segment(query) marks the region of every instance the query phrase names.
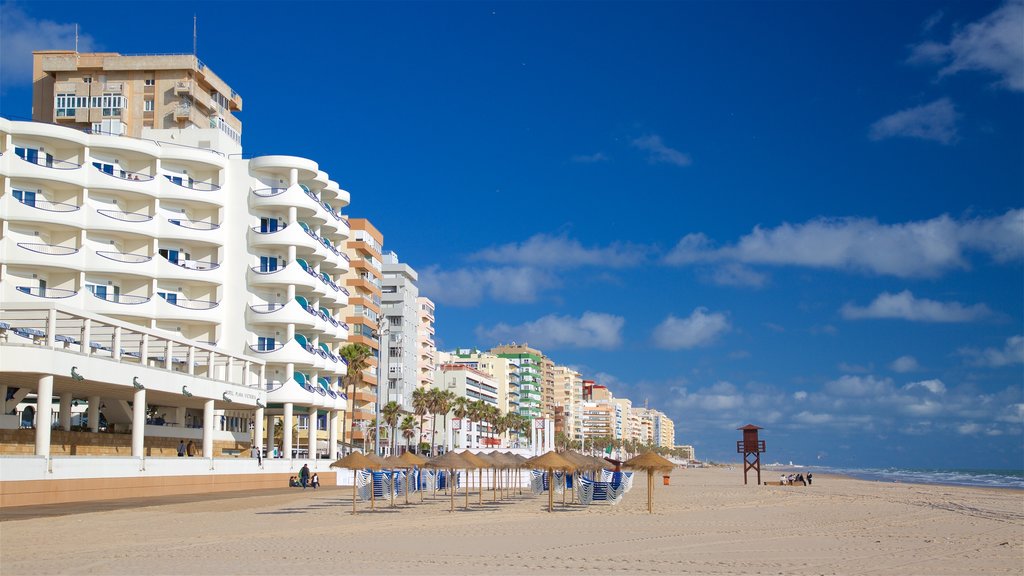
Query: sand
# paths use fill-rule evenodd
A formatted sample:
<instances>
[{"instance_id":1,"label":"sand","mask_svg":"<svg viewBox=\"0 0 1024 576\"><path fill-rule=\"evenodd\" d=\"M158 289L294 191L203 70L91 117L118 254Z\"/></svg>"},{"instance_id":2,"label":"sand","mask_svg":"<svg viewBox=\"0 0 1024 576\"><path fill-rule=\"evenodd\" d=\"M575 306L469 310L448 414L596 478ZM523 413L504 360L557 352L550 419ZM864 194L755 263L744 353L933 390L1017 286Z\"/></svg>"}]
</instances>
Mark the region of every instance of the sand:
<instances>
[{"instance_id":1,"label":"sand","mask_svg":"<svg viewBox=\"0 0 1024 576\"><path fill-rule=\"evenodd\" d=\"M350 488L332 486L318 491L284 490L225 499L169 500L153 505L91 511L88 505L75 508L72 515L31 517L0 513L0 574L567 574L816 574L971 575L1024 573L1024 491L866 482L817 474L813 487L744 486L740 469L676 470L668 487L658 481L654 492L655 514L646 512L646 481L639 477L621 504L562 507L558 498L554 514L546 512L547 498L526 495L506 502L478 504L473 493L470 511L461 510L465 500L459 497L455 514L444 496L396 509L381 508L352 516Z\"/></svg>"}]
</instances>

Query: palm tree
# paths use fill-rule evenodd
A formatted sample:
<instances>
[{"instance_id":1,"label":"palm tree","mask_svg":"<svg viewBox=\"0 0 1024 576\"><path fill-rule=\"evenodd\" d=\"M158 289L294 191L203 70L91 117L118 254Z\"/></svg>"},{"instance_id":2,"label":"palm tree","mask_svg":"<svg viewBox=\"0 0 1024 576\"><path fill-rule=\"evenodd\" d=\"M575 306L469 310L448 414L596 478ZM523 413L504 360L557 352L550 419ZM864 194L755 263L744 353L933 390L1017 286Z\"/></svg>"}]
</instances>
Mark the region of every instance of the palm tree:
<instances>
[{"instance_id":1,"label":"palm tree","mask_svg":"<svg viewBox=\"0 0 1024 576\"><path fill-rule=\"evenodd\" d=\"M414 417L411 415L405 415L401 421L400 428L402 435L406 442L406 451L409 451L409 441L416 436L415 426L416 422Z\"/></svg>"},{"instance_id":2,"label":"palm tree","mask_svg":"<svg viewBox=\"0 0 1024 576\"><path fill-rule=\"evenodd\" d=\"M460 426L464 431L468 431L466 427L469 423L465 421L469 411L469 406L470 402L468 398L463 396L457 396L452 401L453 414L454 418L460 419ZM464 449L468 448L465 446L460 446L460 448Z\"/></svg>"},{"instance_id":3,"label":"palm tree","mask_svg":"<svg viewBox=\"0 0 1024 576\"><path fill-rule=\"evenodd\" d=\"M436 418L440 411L440 404L443 393L440 389L432 388L427 392L427 408L432 417L431 443L430 456L436 455L436 433L437 429L436 422Z\"/></svg>"},{"instance_id":4,"label":"palm tree","mask_svg":"<svg viewBox=\"0 0 1024 576\"><path fill-rule=\"evenodd\" d=\"M452 408L457 397L453 391L444 391L439 394L438 408L439 412L442 416L442 422L444 429L443 444L447 446L447 417Z\"/></svg>"},{"instance_id":5,"label":"palm tree","mask_svg":"<svg viewBox=\"0 0 1024 576\"><path fill-rule=\"evenodd\" d=\"M352 421L347 424L343 421L342 432L342 443L345 443L345 430L354 430L354 393L356 385L362 380L362 374L369 366L368 360L373 354L372 350L364 344L354 343L342 347L338 354L346 361L347 367L346 374L343 378L346 388L346 392L348 399L348 408L346 413L353 413Z\"/></svg>"},{"instance_id":6,"label":"palm tree","mask_svg":"<svg viewBox=\"0 0 1024 576\"><path fill-rule=\"evenodd\" d=\"M422 388L417 388L413 391L412 400L412 404L415 415L419 417L419 428L421 435L424 428L423 425L425 416L429 410L429 390ZM419 443L417 442L417 448Z\"/></svg>"},{"instance_id":7,"label":"palm tree","mask_svg":"<svg viewBox=\"0 0 1024 576\"><path fill-rule=\"evenodd\" d=\"M396 401L390 401L381 408L383 422L391 429L389 434L392 447L391 451L392 455L397 451L397 446L396 441L397 437L396 430L401 412L401 407Z\"/></svg>"}]
</instances>

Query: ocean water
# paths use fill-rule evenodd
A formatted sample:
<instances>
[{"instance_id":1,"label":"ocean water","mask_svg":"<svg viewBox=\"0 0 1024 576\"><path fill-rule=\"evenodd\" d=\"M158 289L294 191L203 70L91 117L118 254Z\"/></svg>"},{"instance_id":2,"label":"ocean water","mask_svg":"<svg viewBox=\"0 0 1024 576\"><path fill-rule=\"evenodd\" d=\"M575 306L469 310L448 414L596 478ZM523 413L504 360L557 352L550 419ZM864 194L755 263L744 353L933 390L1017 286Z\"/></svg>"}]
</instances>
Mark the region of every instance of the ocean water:
<instances>
[{"instance_id":1,"label":"ocean water","mask_svg":"<svg viewBox=\"0 0 1024 576\"><path fill-rule=\"evenodd\" d=\"M914 469L892 468L829 468L808 466L804 471L841 474L853 478L876 481L947 485L1003 488L1024 489L1024 470L974 469Z\"/></svg>"}]
</instances>

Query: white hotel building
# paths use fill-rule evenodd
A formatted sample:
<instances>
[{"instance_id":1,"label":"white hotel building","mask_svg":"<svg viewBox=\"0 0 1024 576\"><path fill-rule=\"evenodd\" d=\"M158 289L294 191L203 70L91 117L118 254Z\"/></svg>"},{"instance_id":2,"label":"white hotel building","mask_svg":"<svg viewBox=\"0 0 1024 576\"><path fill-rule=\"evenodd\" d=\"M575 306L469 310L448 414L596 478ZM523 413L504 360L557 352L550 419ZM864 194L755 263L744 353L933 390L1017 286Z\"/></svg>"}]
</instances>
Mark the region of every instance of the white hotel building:
<instances>
[{"instance_id":1,"label":"white hotel building","mask_svg":"<svg viewBox=\"0 0 1024 576\"><path fill-rule=\"evenodd\" d=\"M344 279L350 263L340 248L351 234L343 211L350 197L314 160L290 156L242 157L240 144L241 124L231 113L241 108L241 98L193 56L138 56L37 53L34 117L41 122L0 121L0 402L0 456L20 452L49 458L63 455L68 442L52 440L51 435L80 433L76 454L174 456L180 441L194 441L204 458L233 455L255 443L288 458L303 457L326 427L321 456L337 455L339 420L347 405L340 379L347 367L337 354L350 335L341 310L349 303ZM150 102L178 98L162 118ZM72 413L87 405L80 429L72 430ZM69 98L86 93L116 92L119 98ZM83 127L124 135L89 133Z\"/></svg>"}]
</instances>

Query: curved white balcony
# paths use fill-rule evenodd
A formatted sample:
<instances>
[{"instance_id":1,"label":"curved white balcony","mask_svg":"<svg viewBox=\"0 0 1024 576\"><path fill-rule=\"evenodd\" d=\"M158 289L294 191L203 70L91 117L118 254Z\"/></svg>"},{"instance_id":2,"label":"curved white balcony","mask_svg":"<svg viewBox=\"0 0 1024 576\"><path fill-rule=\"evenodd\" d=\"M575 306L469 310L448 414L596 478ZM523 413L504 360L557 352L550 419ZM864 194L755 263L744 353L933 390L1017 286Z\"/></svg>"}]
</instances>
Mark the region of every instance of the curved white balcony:
<instances>
[{"instance_id":1,"label":"curved white balcony","mask_svg":"<svg viewBox=\"0 0 1024 576\"><path fill-rule=\"evenodd\" d=\"M292 300L284 304L276 303L250 305L246 311L246 321L250 326L283 325L293 324L299 329L310 329L314 328L316 317L308 312L298 300Z\"/></svg>"},{"instance_id":2,"label":"curved white balcony","mask_svg":"<svg viewBox=\"0 0 1024 576\"><path fill-rule=\"evenodd\" d=\"M336 338L342 341L347 341L349 338L350 330L349 325L345 322L340 322L336 328L335 334Z\"/></svg>"},{"instance_id":3,"label":"curved white balcony","mask_svg":"<svg viewBox=\"0 0 1024 576\"><path fill-rule=\"evenodd\" d=\"M267 383L267 401L273 403L291 403L306 406L311 405L314 401L314 394L311 388L307 388L306 384L302 384L291 378L283 383Z\"/></svg>"},{"instance_id":4,"label":"curved white balcony","mask_svg":"<svg viewBox=\"0 0 1024 576\"><path fill-rule=\"evenodd\" d=\"M54 224L83 229L87 226L86 217L79 204L67 202L53 202L37 197L30 199L17 200L13 195L9 195L1 199L5 204L7 219L24 223Z\"/></svg>"},{"instance_id":5,"label":"curved white balcony","mask_svg":"<svg viewBox=\"0 0 1024 576\"><path fill-rule=\"evenodd\" d=\"M181 214L176 214L162 211L157 220L159 237L163 240L180 240L202 244L222 246L224 242L220 224L211 222L191 220Z\"/></svg>"},{"instance_id":6,"label":"curved white balcony","mask_svg":"<svg viewBox=\"0 0 1024 576\"><path fill-rule=\"evenodd\" d=\"M342 209L346 207L350 204L350 193L343 189L339 189L336 194L334 203L338 209Z\"/></svg>"},{"instance_id":7,"label":"curved white balcony","mask_svg":"<svg viewBox=\"0 0 1024 576\"><path fill-rule=\"evenodd\" d=\"M103 170L95 165L87 166L87 186L92 190L114 190L119 192L156 197L159 193L160 188L154 176L140 172L134 172L117 169L108 172Z\"/></svg>"},{"instance_id":8,"label":"curved white balcony","mask_svg":"<svg viewBox=\"0 0 1024 576\"><path fill-rule=\"evenodd\" d=\"M152 278L157 270L153 257L145 254L125 253L114 250L99 249L91 253L86 253L85 264L89 272L97 274L129 275Z\"/></svg>"},{"instance_id":9,"label":"curved white balcony","mask_svg":"<svg viewBox=\"0 0 1024 576\"><path fill-rule=\"evenodd\" d=\"M299 224L289 225L272 232L261 232L259 227L251 227L247 233L247 240L249 248L281 247L294 246L305 249L303 252L314 253L319 245L319 241L305 230Z\"/></svg>"},{"instance_id":10,"label":"curved white balcony","mask_svg":"<svg viewBox=\"0 0 1024 576\"><path fill-rule=\"evenodd\" d=\"M97 295L91 292L85 295L88 310L95 313L120 317L128 316L146 318L153 318L155 314L155 307L150 297L124 294L115 294Z\"/></svg>"},{"instance_id":11,"label":"curved white balcony","mask_svg":"<svg viewBox=\"0 0 1024 576\"><path fill-rule=\"evenodd\" d=\"M316 355L310 352L305 345L299 343L298 339L292 339L285 343L277 345L272 349L262 349L255 345L250 345L249 350L254 356L263 359L269 364L273 363L278 364L294 363L297 367L308 368L312 368Z\"/></svg>"},{"instance_id":12,"label":"curved white balcony","mask_svg":"<svg viewBox=\"0 0 1024 576\"><path fill-rule=\"evenodd\" d=\"M318 200L308 194L300 185L284 188L269 188L253 189L249 196L250 207L254 209L284 209L295 207L299 216L303 218L310 217L316 214L318 210L322 210Z\"/></svg>"},{"instance_id":13,"label":"curved white balcony","mask_svg":"<svg viewBox=\"0 0 1024 576\"><path fill-rule=\"evenodd\" d=\"M218 262L193 260L182 260L177 263L173 263L161 256L153 258L156 263L156 277L162 280L177 280L185 282L195 282L213 284L223 284L223 274Z\"/></svg>"},{"instance_id":14,"label":"curved white balcony","mask_svg":"<svg viewBox=\"0 0 1024 576\"><path fill-rule=\"evenodd\" d=\"M2 261L8 265L19 265L34 268L55 268L79 271L84 270L84 257L82 251L75 247L56 245L27 241L16 241L11 237L7 237L0 245L3 249L0 253Z\"/></svg>"},{"instance_id":15,"label":"curved white balcony","mask_svg":"<svg viewBox=\"0 0 1024 576\"><path fill-rule=\"evenodd\" d=\"M259 266L251 267L247 274L247 283L253 287L282 287L293 285L311 290L318 281L315 276L310 275L296 260L285 266L271 271L261 271Z\"/></svg>"},{"instance_id":16,"label":"curved white balcony","mask_svg":"<svg viewBox=\"0 0 1024 576\"><path fill-rule=\"evenodd\" d=\"M159 144L153 141L136 138L128 138L121 136L98 134L91 134L88 139L88 143L93 153L100 152L108 154L124 155L126 151L132 153L133 157L155 158L161 156L161 148Z\"/></svg>"},{"instance_id":17,"label":"curved white balcony","mask_svg":"<svg viewBox=\"0 0 1024 576\"><path fill-rule=\"evenodd\" d=\"M160 189L160 199L175 200L191 203L203 203L220 207L224 205L224 194L219 185L205 182L188 180L182 177L167 175L162 175L158 178Z\"/></svg>"},{"instance_id":18,"label":"curved white balcony","mask_svg":"<svg viewBox=\"0 0 1024 576\"><path fill-rule=\"evenodd\" d=\"M227 159L224 155L213 150L173 144L166 142L159 142L161 160L177 162L201 172L224 169L227 165Z\"/></svg>"},{"instance_id":19,"label":"curved white balcony","mask_svg":"<svg viewBox=\"0 0 1024 576\"><path fill-rule=\"evenodd\" d=\"M268 155L252 158L249 162L249 170L260 172L288 181L292 169L297 170L299 180L314 178L319 171L318 165L315 161L299 157L283 155Z\"/></svg>"},{"instance_id":20,"label":"curved white balcony","mask_svg":"<svg viewBox=\"0 0 1024 576\"><path fill-rule=\"evenodd\" d=\"M90 231L101 231L122 233L128 232L153 238L157 237L157 231L152 224L153 217L144 213L122 211L110 208L108 204L101 204L94 208L88 216L87 227Z\"/></svg>"},{"instance_id":21,"label":"curved white balcony","mask_svg":"<svg viewBox=\"0 0 1024 576\"><path fill-rule=\"evenodd\" d=\"M62 304L82 308L82 295L80 291L74 290L54 288L41 288L37 286L14 285L13 290L5 289L3 295L3 300L13 302L26 302L37 303L48 301L56 301Z\"/></svg>"},{"instance_id":22,"label":"curved white balcony","mask_svg":"<svg viewBox=\"0 0 1024 576\"><path fill-rule=\"evenodd\" d=\"M9 177L13 179L28 178L46 181L55 181L82 187L86 186L87 179L81 165L75 162L53 158L47 154L33 159L15 154L8 164Z\"/></svg>"},{"instance_id":23,"label":"curved white balcony","mask_svg":"<svg viewBox=\"0 0 1024 576\"><path fill-rule=\"evenodd\" d=\"M219 306L219 302L213 301L195 300L178 297L159 297L154 299L157 317L192 322L219 323L223 321L223 313Z\"/></svg>"},{"instance_id":24,"label":"curved white balcony","mask_svg":"<svg viewBox=\"0 0 1024 576\"><path fill-rule=\"evenodd\" d=\"M10 132L20 136L26 136L58 148L65 147L72 145L80 147L88 144L90 136L78 130L62 126L31 121L17 121L13 120L9 122Z\"/></svg>"}]
</instances>

